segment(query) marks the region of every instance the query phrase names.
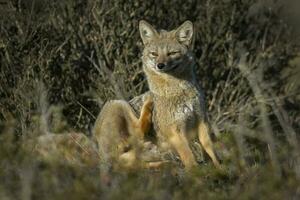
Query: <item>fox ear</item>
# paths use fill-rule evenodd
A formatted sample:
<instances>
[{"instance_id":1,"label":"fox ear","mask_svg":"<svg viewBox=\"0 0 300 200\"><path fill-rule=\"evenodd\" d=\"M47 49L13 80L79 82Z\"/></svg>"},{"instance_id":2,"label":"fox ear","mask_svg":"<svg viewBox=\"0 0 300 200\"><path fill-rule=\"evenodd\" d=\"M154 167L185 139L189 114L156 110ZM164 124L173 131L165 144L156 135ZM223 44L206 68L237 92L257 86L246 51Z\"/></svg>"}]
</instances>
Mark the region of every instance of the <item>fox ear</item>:
<instances>
[{"instance_id":1,"label":"fox ear","mask_svg":"<svg viewBox=\"0 0 300 200\"><path fill-rule=\"evenodd\" d=\"M191 21L185 21L175 32L177 40L181 43L189 47L192 43L193 37L193 25Z\"/></svg>"},{"instance_id":2,"label":"fox ear","mask_svg":"<svg viewBox=\"0 0 300 200\"><path fill-rule=\"evenodd\" d=\"M158 33L157 32L150 24L143 20L142 19L139 23L139 29L142 40L144 44L144 45L148 43L150 41L156 37L157 37Z\"/></svg>"}]
</instances>

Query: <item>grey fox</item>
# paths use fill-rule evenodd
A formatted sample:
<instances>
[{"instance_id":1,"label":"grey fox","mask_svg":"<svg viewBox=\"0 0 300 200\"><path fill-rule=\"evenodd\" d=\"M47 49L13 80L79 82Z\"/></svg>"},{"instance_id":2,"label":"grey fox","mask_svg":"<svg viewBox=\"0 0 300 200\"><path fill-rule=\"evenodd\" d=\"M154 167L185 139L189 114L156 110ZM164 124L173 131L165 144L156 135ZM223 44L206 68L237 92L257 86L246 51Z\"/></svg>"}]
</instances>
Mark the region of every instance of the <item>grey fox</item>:
<instances>
[{"instance_id":1,"label":"grey fox","mask_svg":"<svg viewBox=\"0 0 300 200\"><path fill-rule=\"evenodd\" d=\"M213 144L210 137L210 129L205 106L204 94L197 82L194 71L195 59L192 51L194 30L193 25L190 21L186 21L177 29L170 31L163 30L159 31L155 30L150 24L144 21L140 21L139 26L140 33L144 46L142 58L143 64L143 68L147 78L150 90L147 94L152 96L154 106L152 119L158 140L159 149L174 149L178 154L186 168L188 169L196 165L196 161L194 156L190 147L191 141L197 138L206 152L210 157L217 168L221 167L213 148ZM138 102L137 98L130 102Z\"/></svg>"}]
</instances>

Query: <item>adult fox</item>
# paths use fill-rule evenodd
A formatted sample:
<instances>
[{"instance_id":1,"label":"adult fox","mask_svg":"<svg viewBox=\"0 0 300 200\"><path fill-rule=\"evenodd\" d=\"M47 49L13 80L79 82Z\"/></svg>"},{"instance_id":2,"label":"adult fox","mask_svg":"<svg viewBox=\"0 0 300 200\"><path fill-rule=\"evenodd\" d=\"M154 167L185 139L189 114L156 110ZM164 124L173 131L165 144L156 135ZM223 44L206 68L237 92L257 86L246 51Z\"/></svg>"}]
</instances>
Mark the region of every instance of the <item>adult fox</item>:
<instances>
[{"instance_id":1,"label":"adult fox","mask_svg":"<svg viewBox=\"0 0 300 200\"><path fill-rule=\"evenodd\" d=\"M191 141L197 138L213 162L216 167L220 166L219 162L214 152L213 145L209 133L209 125L205 106L204 95L197 83L194 71L195 59L192 52L192 44L194 32L193 25L190 21L186 21L177 29L170 31L163 30L159 31L155 30L150 24L144 21L140 21L139 26L140 33L144 46L142 59L143 63L143 68L147 78L150 90L144 94L133 99L128 103L124 101L113 101L106 104L97 119L94 130L94 135L98 143L100 151L100 156L103 162L107 164L115 159L125 158L132 161L137 158L135 153L127 148L133 148L129 138L138 138L134 141L142 140L145 134L149 129L151 122L153 122L157 138L157 145L161 151L175 150L178 154L184 165L187 170L196 165L196 160L190 147ZM153 100L153 117L151 114L152 102ZM136 113L141 113L140 118L137 118Z\"/></svg>"}]
</instances>

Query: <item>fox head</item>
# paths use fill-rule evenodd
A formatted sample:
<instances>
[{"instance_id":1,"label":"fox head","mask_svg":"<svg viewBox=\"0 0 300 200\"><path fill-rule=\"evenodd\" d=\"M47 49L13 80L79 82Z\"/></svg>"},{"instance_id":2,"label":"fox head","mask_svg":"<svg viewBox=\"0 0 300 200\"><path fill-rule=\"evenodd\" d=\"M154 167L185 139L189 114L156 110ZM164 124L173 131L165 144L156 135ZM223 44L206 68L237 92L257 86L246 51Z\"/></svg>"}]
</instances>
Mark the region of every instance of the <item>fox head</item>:
<instances>
[{"instance_id":1,"label":"fox head","mask_svg":"<svg viewBox=\"0 0 300 200\"><path fill-rule=\"evenodd\" d=\"M193 38L193 24L189 21L184 22L183 24L176 29L171 31L166 31L164 30L158 31L155 29L147 22L142 20L139 24L139 29L140 33L144 46L143 55L142 57L144 68L147 71L158 73L177 74L187 70L191 70L194 60L191 52L192 48Z\"/></svg>"}]
</instances>

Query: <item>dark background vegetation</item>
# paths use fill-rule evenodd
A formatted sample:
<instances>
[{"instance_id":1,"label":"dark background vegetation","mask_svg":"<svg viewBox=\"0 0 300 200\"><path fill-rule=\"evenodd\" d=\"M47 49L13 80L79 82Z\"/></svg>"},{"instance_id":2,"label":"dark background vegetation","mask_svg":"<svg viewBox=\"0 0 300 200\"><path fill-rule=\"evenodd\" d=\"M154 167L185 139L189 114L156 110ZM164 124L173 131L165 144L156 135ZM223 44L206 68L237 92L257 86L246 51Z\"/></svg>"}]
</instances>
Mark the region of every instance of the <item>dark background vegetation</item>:
<instances>
[{"instance_id":1,"label":"dark background vegetation","mask_svg":"<svg viewBox=\"0 0 300 200\"><path fill-rule=\"evenodd\" d=\"M257 198L280 199L300 199L300 149L299 142L300 120L300 62L298 1L247 0L181 0L175 1L159 0L143 1L69 0L61 1L31 0L5 1L1 0L0 6L0 199L64 199L68 197L75 199L104 199L108 198L157 199L195 199L199 198L222 199L250 199ZM106 101L112 99L129 99L148 90L142 69L141 56L142 45L138 31L138 21L144 19L159 28L168 29L174 28L186 20L194 21L196 34L195 51L197 62L197 76L206 94L206 98L213 131L217 138L216 146L226 168L225 173L221 175L212 168L210 161L200 165L191 177L184 177L172 174L172 168L161 171L145 171L119 174L111 187L104 187L100 182L98 169L71 166L53 163L37 163L36 159L23 147L28 139L46 133L62 133L72 131L80 131L88 135L101 108Z\"/></svg>"}]
</instances>

